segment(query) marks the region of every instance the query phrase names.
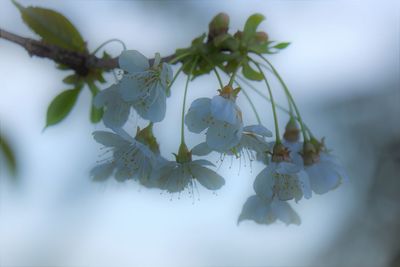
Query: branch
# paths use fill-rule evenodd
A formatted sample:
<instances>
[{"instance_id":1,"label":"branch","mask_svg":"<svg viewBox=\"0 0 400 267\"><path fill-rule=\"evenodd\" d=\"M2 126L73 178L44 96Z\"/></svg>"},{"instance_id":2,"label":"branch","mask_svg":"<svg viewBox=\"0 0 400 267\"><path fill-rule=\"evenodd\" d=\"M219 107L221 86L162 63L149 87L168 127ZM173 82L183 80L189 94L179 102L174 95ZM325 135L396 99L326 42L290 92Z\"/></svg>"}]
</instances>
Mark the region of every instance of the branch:
<instances>
[{"instance_id":1,"label":"branch","mask_svg":"<svg viewBox=\"0 0 400 267\"><path fill-rule=\"evenodd\" d=\"M20 36L4 30L0 29L0 38L4 39L17 44L25 48L30 56L36 56L44 58L48 58L60 64L67 66L80 75L84 76L88 74L90 69L97 68L97 69L108 70L114 69L119 67L118 62L118 57L110 59L101 59L92 54L78 52L65 49L39 41L32 39ZM166 57L162 58L162 62L168 62L176 56L174 54ZM151 66L154 62L154 58L148 60Z\"/></svg>"}]
</instances>

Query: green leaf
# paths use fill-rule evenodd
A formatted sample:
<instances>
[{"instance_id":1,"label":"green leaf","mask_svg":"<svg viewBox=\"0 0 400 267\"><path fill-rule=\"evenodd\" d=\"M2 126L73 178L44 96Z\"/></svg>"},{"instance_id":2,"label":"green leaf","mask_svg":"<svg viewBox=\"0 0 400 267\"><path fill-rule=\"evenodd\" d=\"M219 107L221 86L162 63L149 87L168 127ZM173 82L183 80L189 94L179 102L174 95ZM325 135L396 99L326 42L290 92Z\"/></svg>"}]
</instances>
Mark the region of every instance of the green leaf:
<instances>
[{"instance_id":1,"label":"green leaf","mask_svg":"<svg viewBox=\"0 0 400 267\"><path fill-rule=\"evenodd\" d=\"M244 76L248 79L258 81L263 80L263 74L255 70L250 66L248 62L245 62L242 66L242 72Z\"/></svg>"},{"instance_id":2,"label":"green leaf","mask_svg":"<svg viewBox=\"0 0 400 267\"><path fill-rule=\"evenodd\" d=\"M256 13L256 14L251 15L247 20L244 27L242 40L243 40L244 43L247 43L255 34L258 27L261 22L265 20L265 17L261 14Z\"/></svg>"},{"instance_id":3,"label":"green leaf","mask_svg":"<svg viewBox=\"0 0 400 267\"><path fill-rule=\"evenodd\" d=\"M77 84L79 81L79 76L75 74L71 74L73 75L70 75L64 78L63 81L64 83L69 84Z\"/></svg>"},{"instance_id":4,"label":"green leaf","mask_svg":"<svg viewBox=\"0 0 400 267\"><path fill-rule=\"evenodd\" d=\"M53 10L36 7L24 7L15 1L13 0L14 5L18 8L25 23L47 43L58 46L62 48L79 52L84 52L86 49L86 45L81 35L71 22L63 15Z\"/></svg>"},{"instance_id":5,"label":"green leaf","mask_svg":"<svg viewBox=\"0 0 400 267\"><path fill-rule=\"evenodd\" d=\"M283 43L278 43L278 44L272 47L273 48L280 49L284 49L288 47L291 43L289 42L281 42Z\"/></svg>"},{"instance_id":6,"label":"green leaf","mask_svg":"<svg viewBox=\"0 0 400 267\"><path fill-rule=\"evenodd\" d=\"M11 148L11 147L5 138L0 134L0 149L4 156L5 161L12 175L15 176L17 175L17 163L16 158L12 149Z\"/></svg>"},{"instance_id":7,"label":"green leaf","mask_svg":"<svg viewBox=\"0 0 400 267\"><path fill-rule=\"evenodd\" d=\"M81 89L79 88L75 88L77 89L73 89L67 90L63 92L56 96L50 104L47 111L46 123L46 127L49 126L59 123L62 120L69 114L76 102L77 98L78 95Z\"/></svg>"}]
</instances>

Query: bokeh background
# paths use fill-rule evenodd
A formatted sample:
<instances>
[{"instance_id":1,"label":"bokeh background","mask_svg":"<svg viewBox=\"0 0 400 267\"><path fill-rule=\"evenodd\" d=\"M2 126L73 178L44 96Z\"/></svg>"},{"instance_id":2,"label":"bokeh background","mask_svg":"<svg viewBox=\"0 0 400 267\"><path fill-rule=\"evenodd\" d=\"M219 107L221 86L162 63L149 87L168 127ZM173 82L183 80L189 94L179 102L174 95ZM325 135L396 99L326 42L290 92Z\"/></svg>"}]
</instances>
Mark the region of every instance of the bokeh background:
<instances>
[{"instance_id":1,"label":"bokeh background","mask_svg":"<svg viewBox=\"0 0 400 267\"><path fill-rule=\"evenodd\" d=\"M212 17L222 10L231 16L231 30L241 29L248 16L256 12L264 14L268 19L261 26L273 40L293 42L286 50L270 57L292 90L305 119L317 135L326 137L327 146L338 156L351 179L335 191L292 204L303 220L301 226L287 226L281 223L265 226L245 221L238 227L236 221L245 200L253 193L252 182L263 166L256 164L239 166L226 161L218 171L226 178L226 185L215 194L200 188L200 200L190 198L187 194L177 195L162 194L157 190L146 190L132 182L121 184L112 181L102 184L92 184L88 174L101 153L90 133L103 128L102 124L92 125L88 121L90 96L89 90L83 91L72 113L60 124L43 131L47 106L58 93L67 88L61 81L66 73L56 69L53 61L29 56L22 48L0 38L0 113L1 131L9 140L15 152L18 164L18 176L13 178L2 160L0 171L0 266L301 266L400 266L400 175L400 148L399 3L395 1L115 1L21 1L22 5L37 5L57 10L69 18L78 28L92 50L109 38L121 38L129 49L137 49L150 58L157 52L169 56L176 48L188 46L192 39L206 31ZM179 120L184 81L182 76L173 87L173 95L168 101L167 118L155 127L155 133L161 144L162 154L171 159L179 144ZM2 0L0 4L0 27L23 36L37 38L23 23L17 10L10 1ZM210 75L198 79L190 85L188 103L200 96L212 96L217 88L216 78ZM273 129L270 107L262 99L251 93L266 126ZM254 123L255 119L244 97L238 99L248 123ZM128 123L128 129L134 130L136 125L143 125L143 121L133 114ZM116 57L122 48L112 43L104 49ZM187 133L190 147L205 138ZM279 103L286 104L277 82L273 82ZM281 128L286 123L287 115L279 113ZM111 84L114 80L111 75L106 77Z\"/></svg>"}]
</instances>

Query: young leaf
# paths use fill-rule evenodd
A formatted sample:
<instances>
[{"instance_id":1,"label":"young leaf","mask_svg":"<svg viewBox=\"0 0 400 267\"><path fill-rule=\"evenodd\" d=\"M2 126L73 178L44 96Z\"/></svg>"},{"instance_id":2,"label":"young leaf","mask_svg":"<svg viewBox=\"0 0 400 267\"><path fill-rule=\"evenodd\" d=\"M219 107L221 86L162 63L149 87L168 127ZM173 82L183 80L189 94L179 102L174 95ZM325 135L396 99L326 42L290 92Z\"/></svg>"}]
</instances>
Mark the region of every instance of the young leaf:
<instances>
[{"instance_id":1,"label":"young leaf","mask_svg":"<svg viewBox=\"0 0 400 267\"><path fill-rule=\"evenodd\" d=\"M66 117L72 109L76 102L78 94L79 94L80 90L80 88L76 88L74 89L66 90L55 97L48 107L46 121L46 127L49 126L53 125L58 123Z\"/></svg>"},{"instance_id":2,"label":"young leaf","mask_svg":"<svg viewBox=\"0 0 400 267\"><path fill-rule=\"evenodd\" d=\"M247 20L244 27L242 40L243 40L244 43L247 43L256 33L257 28L262 21L265 20L265 17L261 14L256 13L256 14L251 15Z\"/></svg>"},{"instance_id":3,"label":"young leaf","mask_svg":"<svg viewBox=\"0 0 400 267\"><path fill-rule=\"evenodd\" d=\"M290 42L284 42L280 43L276 44L278 45L273 46L273 48L279 49L283 49L287 48L290 44Z\"/></svg>"},{"instance_id":4,"label":"young leaf","mask_svg":"<svg viewBox=\"0 0 400 267\"><path fill-rule=\"evenodd\" d=\"M250 66L248 62L247 62L242 65L242 72L244 76L248 79L258 81L263 80L263 74L255 70Z\"/></svg>"},{"instance_id":5,"label":"young leaf","mask_svg":"<svg viewBox=\"0 0 400 267\"><path fill-rule=\"evenodd\" d=\"M25 23L46 42L50 44L59 46L59 47L79 52L84 52L86 49L86 45L82 37L78 31L68 19L61 14L53 10L36 7L24 7L15 1L13 0L14 5L18 8Z\"/></svg>"}]
</instances>

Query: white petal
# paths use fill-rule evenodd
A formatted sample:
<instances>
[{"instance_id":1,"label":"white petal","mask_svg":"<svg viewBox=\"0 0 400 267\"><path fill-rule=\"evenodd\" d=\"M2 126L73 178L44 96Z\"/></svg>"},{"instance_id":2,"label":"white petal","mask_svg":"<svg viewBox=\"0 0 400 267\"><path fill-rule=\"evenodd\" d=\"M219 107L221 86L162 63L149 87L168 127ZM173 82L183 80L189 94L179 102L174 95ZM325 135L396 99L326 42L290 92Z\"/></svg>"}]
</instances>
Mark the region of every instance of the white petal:
<instances>
[{"instance_id":1,"label":"white petal","mask_svg":"<svg viewBox=\"0 0 400 267\"><path fill-rule=\"evenodd\" d=\"M208 128L206 135L206 141L208 146L213 149L217 151L222 152L226 151L230 149L238 144L241 138L242 133L242 129L241 125L233 125L226 122L216 121Z\"/></svg>"},{"instance_id":2,"label":"white petal","mask_svg":"<svg viewBox=\"0 0 400 267\"><path fill-rule=\"evenodd\" d=\"M193 154L191 155L203 156L207 155L212 152L212 151L211 147L210 149L206 142L202 142L204 143L201 143L192 148L191 153Z\"/></svg>"},{"instance_id":3,"label":"white petal","mask_svg":"<svg viewBox=\"0 0 400 267\"><path fill-rule=\"evenodd\" d=\"M107 163L105 163L97 166L92 169L90 173L90 174L93 178L94 181L104 181L111 176L112 173L115 167L115 165L111 162Z\"/></svg>"},{"instance_id":4,"label":"white petal","mask_svg":"<svg viewBox=\"0 0 400 267\"><path fill-rule=\"evenodd\" d=\"M185 117L185 123L189 130L190 131L195 133L199 133L201 132L209 126L209 124L212 120L210 111L211 99L207 98L199 98L192 102L192 103Z\"/></svg>"},{"instance_id":5,"label":"white petal","mask_svg":"<svg viewBox=\"0 0 400 267\"><path fill-rule=\"evenodd\" d=\"M133 74L125 74L118 85L119 89L118 90L120 94L122 99L126 101L134 101L143 96L147 94L149 90L153 87L156 81L150 83L148 80L152 79L152 73L147 71Z\"/></svg>"},{"instance_id":6,"label":"white petal","mask_svg":"<svg viewBox=\"0 0 400 267\"><path fill-rule=\"evenodd\" d=\"M215 172L205 167L196 164L192 162L190 165L190 169L191 173L199 183L205 187L210 190L216 190L222 187L225 183L225 182L224 178Z\"/></svg>"},{"instance_id":7,"label":"white petal","mask_svg":"<svg viewBox=\"0 0 400 267\"><path fill-rule=\"evenodd\" d=\"M255 195L248 198L243 206L241 213L238 219L238 223L244 220L252 220L259 224L264 224L268 225L276 221L276 217L272 211L269 201L264 200Z\"/></svg>"},{"instance_id":8,"label":"white petal","mask_svg":"<svg viewBox=\"0 0 400 267\"><path fill-rule=\"evenodd\" d=\"M130 145L130 143L126 140L124 139L120 136L116 134L110 132L102 131L94 131L93 134L94 139L99 143L109 147L124 147Z\"/></svg>"},{"instance_id":9,"label":"white petal","mask_svg":"<svg viewBox=\"0 0 400 267\"><path fill-rule=\"evenodd\" d=\"M155 86L151 91L150 89L150 94L146 97L135 101L133 105L138 114L143 118L152 122L159 122L163 120L165 116L166 110L166 95L164 91L159 86Z\"/></svg>"},{"instance_id":10,"label":"white petal","mask_svg":"<svg viewBox=\"0 0 400 267\"><path fill-rule=\"evenodd\" d=\"M265 168L257 175L253 185L254 190L258 196L263 198L264 199L269 200L267 199L272 199L273 195L274 179L272 176L271 172L273 171L273 163Z\"/></svg>"},{"instance_id":11,"label":"white petal","mask_svg":"<svg viewBox=\"0 0 400 267\"><path fill-rule=\"evenodd\" d=\"M130 73L138 72L143 71L149 69L149 62L147 58L142 54L139 52L135 50L124 50L119 57L119 64L120 68Z\"/></svg>"},{"instance_id":12,"label":"white petal","mask_svg":"<svg viewBox=\"0 0 400 267\"><path fill-rule=\"evenodd\" d=\"M243 131L246 132L253 133L262 136L268 137L272 137L272 132L262 125L251 125L243 128Z\"/></svg>"},{"instance_id":13,"label":"white petal","mask_svg":"<svg viewBox=\"0 0 400 267\"><path fill-rule=\"evenodd\" d=\"M160 80L163 88L166 90L169 83L172 81L173 77L173 71L170 65L166 63L162 63L162 67L160 76Z\"/></svg>"},{"instance_id":14,"label":"white petal","mask_svg":"<svg viewBox=\"0 0 400 267\"><path fill-rule=\"evenodd\" d=\"M271 204L271 208L273 212L277 217L277 218L283 222L288 225L293 224L300 225L301 221L299 216L298 215L287 202L282 201L278 200L274 200Z\"/></svg>"},{"instance_id":15,"label":"white petal","mask_svg":"<svg viewBox=\"0 0 400 267\"><path fill-rule=\"evenodd\" d=\"M305 198L307 199L311 198L312 194L310 182L309 177L306 172L302 170L297 174L298 178L299 185L302 191Z\"/></svg>"},{"instance_id":16,"label":"white petal","mask_svg":"<svg viewBox=\"0 0 400 267\"><path fill-rule=\"evenodd\" d=\"M340 185L341 181L341 177L336 171L333 166L322 162L320 162L315 164L304 167L309 177L312 190L318 194L324 194Z\"/></svg>"},{"instance_id":17,"label":"white petal","mask_svg":"<svg viewBox=\"0 0 400 267\"><path fill-rule=\"evenodd\" d=\"M241 119L239 114L237 113L241 111L239 109L234 102L223 97L219 96L214 96L211 101L211 113L214 118L231 124L237 124Z\"/></svg>"},{"instance_id":18,"label":"white petal","mask_svg":"<svg viewBox=\"0 0 400 267\"><path fill-rule=\"evenodd\" d=\"M211 162L207 160L201 159L197 159L199 160L194 160L191 162L198 165L207 166L211 166L216 167L214 166L216 165Z\"/></svg>"},{"instance_id":19,"label":"white petal","mask_svg":"<svg viewBox=\"0 0 400 267\"><path fill-rule=\"evenodd\" d=\"M103 118L103 122L106 127L113 129L119 128L123 126L125 124L129 117L130 111L130 106L126 103L122 101L120 101L120 102L107 105L104 111Z\"/></svg>"}]
</instances>

